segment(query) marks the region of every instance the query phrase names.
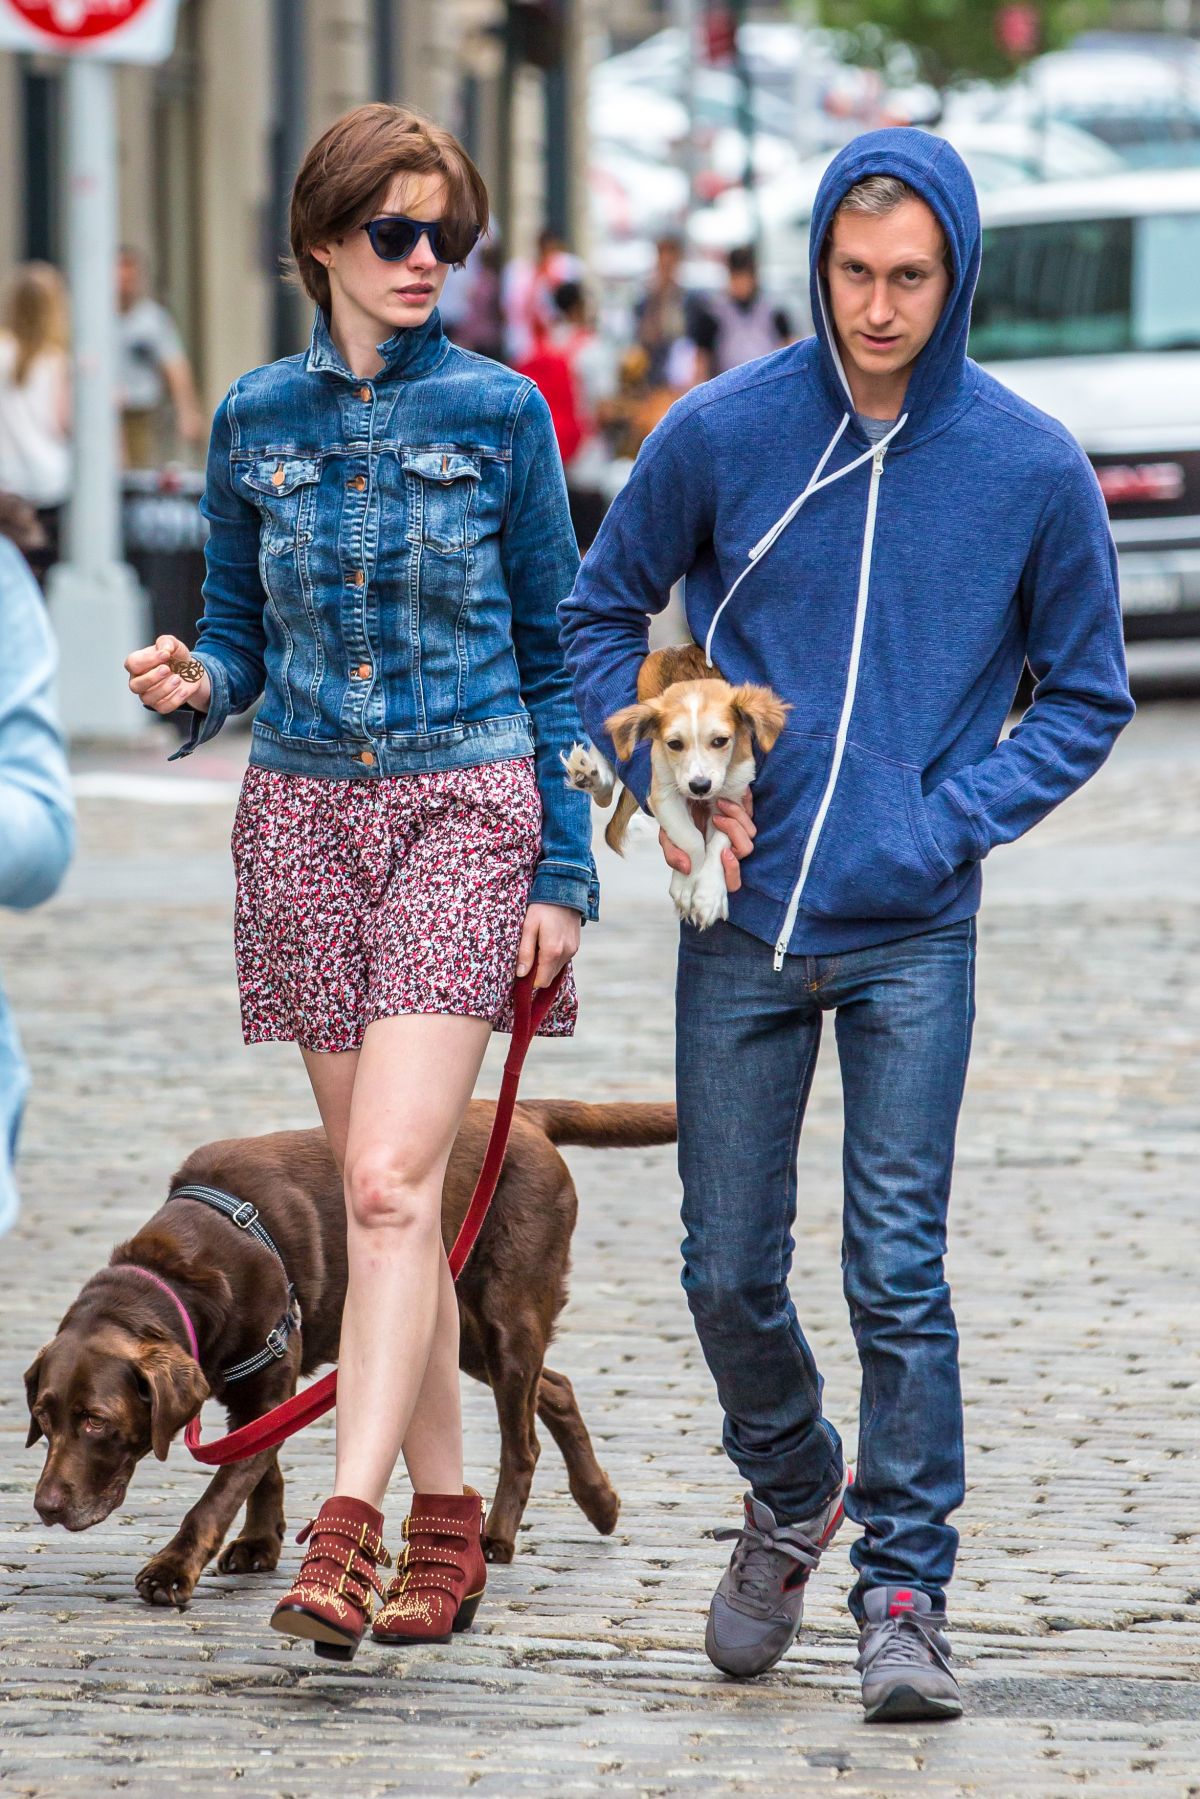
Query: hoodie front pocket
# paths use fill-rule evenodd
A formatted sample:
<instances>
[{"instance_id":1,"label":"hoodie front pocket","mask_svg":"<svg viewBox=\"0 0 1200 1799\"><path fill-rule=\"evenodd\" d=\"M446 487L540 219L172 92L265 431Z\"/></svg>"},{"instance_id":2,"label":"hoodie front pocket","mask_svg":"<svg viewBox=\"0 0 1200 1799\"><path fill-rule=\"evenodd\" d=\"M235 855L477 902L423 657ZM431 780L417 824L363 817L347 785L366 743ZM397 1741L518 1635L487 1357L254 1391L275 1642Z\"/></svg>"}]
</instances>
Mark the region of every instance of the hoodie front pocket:
<instances>
[{"instance_id":1,"label":"hoodie front pocket","mask_svg":"<svg viewBox=\"0 0 1200 1799\"><path fill-rule=\"evenodd\" d=\"M803 909L818 915L845 919L933 917L951 901L960 881L937 847L929 824L918 769L909 765L893 762L847 742L836 786L800 902Z\"/></svg>"}]
</instances>

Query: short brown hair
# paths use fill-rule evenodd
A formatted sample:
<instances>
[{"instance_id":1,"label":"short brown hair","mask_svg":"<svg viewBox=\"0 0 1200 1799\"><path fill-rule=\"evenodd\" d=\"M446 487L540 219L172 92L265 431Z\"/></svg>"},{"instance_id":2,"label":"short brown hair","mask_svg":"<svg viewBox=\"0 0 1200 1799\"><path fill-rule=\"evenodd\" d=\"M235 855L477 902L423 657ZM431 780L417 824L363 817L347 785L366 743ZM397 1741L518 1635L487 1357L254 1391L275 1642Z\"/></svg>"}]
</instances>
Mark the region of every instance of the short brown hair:
<instances>
[{"instance_id":1,"label":"short brown hair","mask_svg":"<svg viewBox=\"0 0 1200 1799\"><path fill-rule=\"evenodd\" d=\"M829 234L831 239L833 223L843 211L878 217L886 215L908 200L918 200L928 204L916 189L899 177L879 174L866 176L849 189L836 208ZM950 244L944 228L934 213L943 240L943 262L953 276L953 260Z\"/></svg>"},{"instance_id":2,"label":"short brown hair","mask_svg":"<svg viewBox=\"0 0 1200 1799\"><path fill-rule=\"evenodd\" d=\"M484 181L464 147L453 134L411 108L374 102L356 107L328 128L309 151L296 177L290 205L290 237L296 276L308 295L328 314L331 302L328 270L311 254L314 246L342 237L376 215L397 175L441 175L447 186L449 215L484 233L489 219L489 199Z\"/></svg>"}]
</instances>

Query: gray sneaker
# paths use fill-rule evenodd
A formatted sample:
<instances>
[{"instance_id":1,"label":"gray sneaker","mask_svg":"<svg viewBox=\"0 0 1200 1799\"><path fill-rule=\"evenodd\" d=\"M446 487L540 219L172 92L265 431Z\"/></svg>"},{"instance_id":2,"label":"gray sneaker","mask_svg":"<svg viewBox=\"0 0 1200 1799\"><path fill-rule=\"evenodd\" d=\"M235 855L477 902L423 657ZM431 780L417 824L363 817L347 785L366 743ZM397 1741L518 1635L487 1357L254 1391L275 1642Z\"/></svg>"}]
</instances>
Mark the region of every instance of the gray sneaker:
<instances>
[{"instance_id":1,"label":"gray sneaker","mask_svg":"<svg viewBox=\"0 0 1200 1799\"><path fill-rule=\"evenodd\" d=\"M809 1519L780 1525L769 1507L746 1493L744 1523L740 1528L717 1528L711 1533L716 1540L736 1540L731 1561L714 1594L708 1615L705 1646L710 1661L725 1673L742 1679L759 1675L775 1665L794 1640L801 1625L806 1581L842 1520L846 1478L828 1503Z\"/></svg>"},{"instance_id":2,"label":"gray sneaker","mask_svg":"<svg viewBox=\"0 0 1200 1799\"><path fill-rule=\"evenodd\" d=\"M871 1587L864 1594L865 1619L860 1630L860 1651L856 1664L862 1676L862 1694L866 1721L897 1721L959 1717L963 1709L959 1687L950 1666L950 1642L944 1631L946 1613L934 1613L929 1595L917 1589L897 1587Z\"/></svg>"}]
</instances>

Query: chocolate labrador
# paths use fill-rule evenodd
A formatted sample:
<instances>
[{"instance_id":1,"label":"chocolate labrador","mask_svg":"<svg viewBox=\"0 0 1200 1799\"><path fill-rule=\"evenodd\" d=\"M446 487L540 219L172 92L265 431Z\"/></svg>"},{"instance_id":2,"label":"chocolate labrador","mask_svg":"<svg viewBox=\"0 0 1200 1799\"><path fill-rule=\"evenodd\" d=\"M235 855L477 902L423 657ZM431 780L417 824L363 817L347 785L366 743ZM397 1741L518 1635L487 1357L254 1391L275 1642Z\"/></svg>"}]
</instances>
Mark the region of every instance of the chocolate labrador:
<instances>
[{"instance_id":1,"label":"chocolate labrador","mask_svg":"<svg viewBox=\"0 0 1200 1799\"><path fill-rule=\"evenodd\" d=\"M89 1280L25 1375L32 1444L45 1434L49 1447L33 1503L44 1522L80 1532L98 1523L122 1503L136 1465L150 1450L163 1461L174 1438L211 1394L225 1406L231 1429L247 1423L291 1395L299 1378L336 1359L347 1275L343 1188L323 1132L312 1129L215 1142L190 1154L170 1185L231 1195L241 1210L236 1220L195 1197L174 1196ZM544 1366L544 1356L566 1296L570 1243L578 1205L571 1174L554 1145L647 1146L675 1140L674 1106L528 1101L518 1104L501 1178L485 1226L459 1280L462 1368L494 1392L501 1434L499 1480L486 1525L486 1551L491 1561L511 1561L538 1454L535 1414L564 1454L571 1494L598 1532L613 1531L620 1502L595 1455L568 1378ZM243 1531L219 1555L220 1572L274 1569L284 1531L283 1477L273 1450L219 1469L170 1542L135 1577L146 1602L183 1606L245 1503ZM450 1160L443 1192L442 1238L450 1245L464 1216L482 1162L494 1109L489 1101L471 1103ZM187 1313L199 1344L198 1361L188 1347ZM229 1379L248 1361L254 1371Z\"/></svg>"}]
</instances>

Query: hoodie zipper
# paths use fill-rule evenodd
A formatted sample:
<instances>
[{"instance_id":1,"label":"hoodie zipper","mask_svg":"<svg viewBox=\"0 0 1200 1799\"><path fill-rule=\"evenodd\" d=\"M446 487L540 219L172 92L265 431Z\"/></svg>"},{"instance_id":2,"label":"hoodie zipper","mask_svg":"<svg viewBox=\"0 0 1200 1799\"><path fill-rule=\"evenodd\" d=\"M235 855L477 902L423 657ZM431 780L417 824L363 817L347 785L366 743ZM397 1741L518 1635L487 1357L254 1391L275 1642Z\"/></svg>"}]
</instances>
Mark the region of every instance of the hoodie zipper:
<instances>
[{"instance_id":1,"label":"hoodie zipper","mask_svg":"<svg viewBox=\"0 0 1200 1799\"><path fill-rule=\"evenodd\" d=\"M872 463L860 566L852 646L846 686L829 777L808 838L798 879L791 895L774 955L774 972L782 971L795 921L840 771L857 690L870 580L879 490L887 444L882 442L875 450Z\"/></svg>"}]
</instances>

